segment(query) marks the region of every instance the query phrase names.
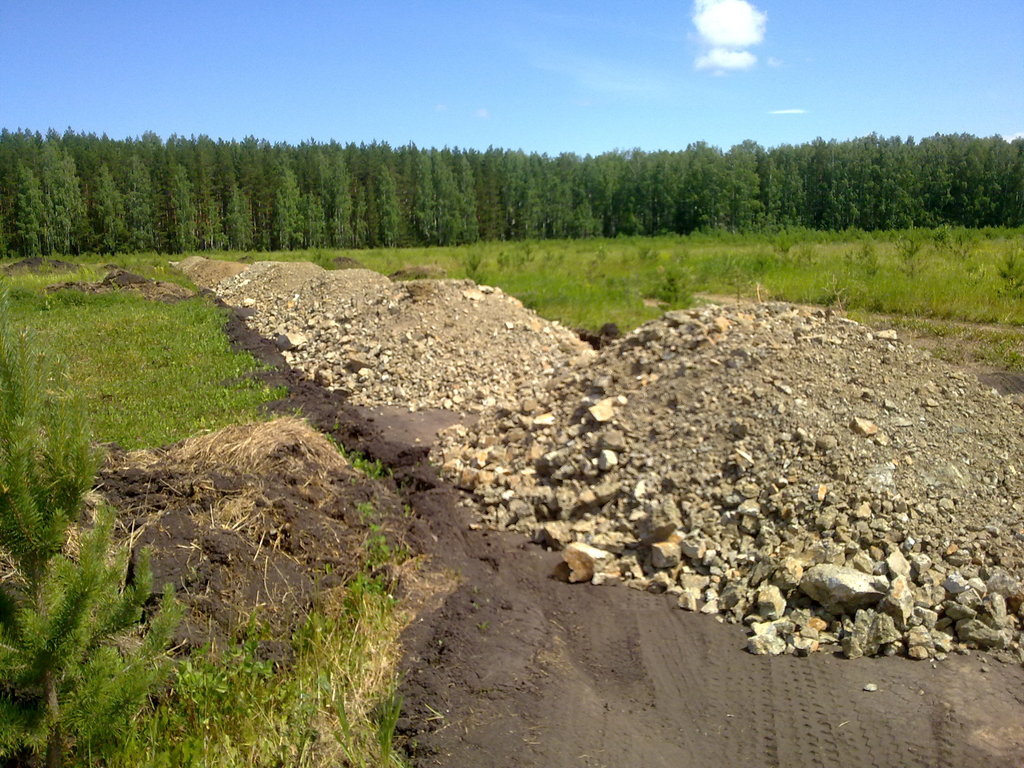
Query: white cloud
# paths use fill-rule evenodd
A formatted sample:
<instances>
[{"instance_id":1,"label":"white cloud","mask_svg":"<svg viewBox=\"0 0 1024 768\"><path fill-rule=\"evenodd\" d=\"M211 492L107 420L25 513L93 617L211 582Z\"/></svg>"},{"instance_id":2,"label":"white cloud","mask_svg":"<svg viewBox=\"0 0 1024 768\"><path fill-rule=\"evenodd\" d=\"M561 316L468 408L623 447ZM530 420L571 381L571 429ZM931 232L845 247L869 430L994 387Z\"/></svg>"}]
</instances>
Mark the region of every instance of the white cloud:
<instances>
[{"instance_id":1,"label":"white cloud","mask_svg":"<svg viewBox=\"0 0 1024 768\"><path fill-rule=\"evenodd\" d=\"M757 61L757 57L746 49L763 42L767 23L767 14L759 10L747 0L695 0L693 22L707 50L696 59L697 69L712 69L720 71L751 68Z\"/></svg>"},{"instance_id":2,"label":"white cloud","mask_svg":"<svg viewBox=\"0 0 1024 768\"><path fill-rule=\"evenodd\" d=\"M1008 135L1002 136L1006 142L1012 142L1019 139L1024 139L1024 132L1020 132Z\"/></svg>"},{"instance_id":3,"label":"white cloud","mask_svg":"<svg viewBox=\"0 0 1024 768\"><path fill-rule=\"evenodd\" d=\"M480 108L475 111L475 116L482 119L487 119L491 117L489 110L485 108Z\"/></svg>"},{"instance_id":4,"label":"white cloud","mask_svg":"<svg viewBox=\"0 0 1024 768\"><path fill-rule=\"evenodd\" d=\"M802 109L781 109L777 110L772 110L767 114L776 115L793 115L806 114L808 110Z\"/></svg>"},{"instance_id":5,"label":"white cloud","mask_svg":"<svg viewBox=\"0 0 1024 768\"><path fill-rule=\"evenodd\" d=\"M439 112L443 112L448 110L448 109L447 105L438 103L440 104L435 104L435 111Z\"/></svg>"},{"instance_id":6,"label":"white cloud","mask_svg":"<svg viewBox=\"0 0 1024 768\"><path fill-rule=\"evenodd\" d=\"M695 65L699 69L731 70L748 69L756 64L757 58L752 53L745 51L730 50L725 48L713 48L698 58Z\"/></svg>"},{"instance_id":7,"label":"white cloud","mask_svg":"<svg viewBox=\"0 0 1024 768\"><path fill-rule=\"evenodd\" d=\"M731 49L742 49L763 42L767 15L759 11L746 0L696 0L694 22L702 38L712 46Z\"/></svg>"}]
</instances>

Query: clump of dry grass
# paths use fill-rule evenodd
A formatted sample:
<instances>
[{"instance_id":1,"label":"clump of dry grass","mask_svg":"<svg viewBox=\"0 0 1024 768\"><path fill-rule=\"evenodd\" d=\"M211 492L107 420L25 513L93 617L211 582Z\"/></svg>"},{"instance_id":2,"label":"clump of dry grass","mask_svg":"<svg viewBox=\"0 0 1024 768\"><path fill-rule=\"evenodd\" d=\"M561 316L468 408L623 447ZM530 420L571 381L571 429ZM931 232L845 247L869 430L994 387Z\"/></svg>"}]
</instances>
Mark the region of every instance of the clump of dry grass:
<instances>
[{"instance_id":1,"label":"clump of dry grass","mask_svg":"<svg viewBox=\"0 0 1024 768\"><path fill-rule=\"evenodd\" d=\"M288 475L306 478L307 482L324 478L330 474L349 470L349 464L333 443L303 420L295 417L284 417L268 422L229 426L215 432L187 439L166 449L134 451L123 459L132 465L147 467L157 462L198 475L213 472L254 475Z\"/></svg>"}]
</instances>

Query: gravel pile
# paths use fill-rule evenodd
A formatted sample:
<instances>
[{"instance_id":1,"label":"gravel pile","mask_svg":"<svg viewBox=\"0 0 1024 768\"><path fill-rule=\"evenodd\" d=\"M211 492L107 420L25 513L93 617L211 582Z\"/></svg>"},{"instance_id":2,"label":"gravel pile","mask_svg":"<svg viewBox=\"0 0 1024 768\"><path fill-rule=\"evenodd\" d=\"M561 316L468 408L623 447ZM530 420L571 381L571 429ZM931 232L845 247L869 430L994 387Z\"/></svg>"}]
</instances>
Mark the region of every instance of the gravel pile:
<instances>
[{"instance_id":1,"label":"gravel pile","mask_svg":"<svg viewBox=\"0 0 1024 768\"><path fill-rule=\"evenodd\" d=\"M468 280L423 280L397 283L375 272L362 269L327 271L313 264L261 262L216 285L215 290L227 303L251 310L248 322L260 333L275 340L290 364L326 387L347 391L353 403L367 405L398 405L413 409L443 408L461 412L477 412L496 406L508 406L544 390L554 372L595 353L573 333L554 322L546 321L497 288L479 286Z\"/></svg>"},{"instance_id":2,"label":"gravel pile","mask_svg":"<svg viewBox=\"0 0 1024 768\"><path fill-rule=\"evenodd\" d=\"M876 331L830 314L774 304L671 312L603 349L598 356L558 368L547 389L536 389L511 406L488 410L474 427L457 426L444 434L435 458L448 476L475 495L485 524L522 531L548 546L563 549L569 578L677 594L679 605L749 625L752 653L804 653L839 644L848 656L902 653L921 660L972 647L1020 653L1024 563L1024 430L1021 406L899 341L895 331Z\"/></svg>"},{"instance_id":3,"label":"gravel pile","mask_svg":"<svg viewBox=\"0 0 1024 768\"><path fill-rule=\"evenodd\" d=\"M1007 398L900 341L895 331L876 331L826 312L772 304L671 312L594 353L572 333L535 315L500 290L466 281L430 280L400 283L361 268L329 272L311 264L258 263L216 284L215 291L228 303L247 309L252 327L276 341L291 365L327 387L346 390L354 403L478 412L478 421L446 430L434 452L442 471L470 493L485 525L520 531L563 553L567 578L674 594L680 606L746 624L752 653L805 653L838 645L850 656L902 653L921 660L975 647L1021 656L1020 629L1024 611L1024 414L1019 399Z\"/></svg>"}]
</instances>

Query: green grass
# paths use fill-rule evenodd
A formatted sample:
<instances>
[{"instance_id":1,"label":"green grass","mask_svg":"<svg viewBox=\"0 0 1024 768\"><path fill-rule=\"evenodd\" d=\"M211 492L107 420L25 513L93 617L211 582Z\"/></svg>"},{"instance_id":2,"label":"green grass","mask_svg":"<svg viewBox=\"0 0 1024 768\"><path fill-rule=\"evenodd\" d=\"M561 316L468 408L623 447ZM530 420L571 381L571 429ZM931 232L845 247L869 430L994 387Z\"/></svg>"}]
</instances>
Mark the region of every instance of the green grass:
<instances>
[{"instance_id":1,"label":"green grass","mask_svg":"<svg viewBox=\"0 0 1024 768\"><path fill-rule=\"evenodd\" d=\"M232 352L223 333L223 312L201 297L173 304L154 303L128 293L92 294L64 290L47 295L40 290L45 276L20 277L8 279L13 317L35 333L42 345L64 358L75 386L85 397L97 440L117 443L126 448L151 447L174 442L202 431L259 418L259 405L282 395L244 376L258 367L251 356ZM95 279L95 272L86 268L75 279Z\"/></svg>"},{"instance_id":2,"label":"green grass","mask_svg":"<svg viewBox=\"0 0 1024 768\"><path fill-rule=\"evenodd\" d=\"M800 231L769 234L699 233L687 236L492 243L455 247L333 251L315 250L260 254L214 254L221 258L313 261L327 267L339 255L355 259L367 267L388 274L410 265L436 264L449 276L498 285L547 318L593 330L610 321L626 330L657 316L666 309L689 305L695 293L729 294L835 306L880 313L1014 325L1024 324L1024 230L939 229L868 233L853 231L834 233Z\"/></svg>"},{"instance_id":3,"label":"green grass","mask_svg":"<svg viewBox=\"0 0 1024 768\"><path fill-rule=\"evenodd\" d=\"M104 756L79 753L72 764L124 766L401 766L392 741L400 706L396 696L399 633L404 621L379 570L404 558L406 553L388 542L374 508L365 509L367 568L344 588L321 596L318 607L293 634L294 663L279 668L258 656L259 629L253 626L228 650L193 653L179 662L169 687L135 720L129 738ZM25 274L3 279L14 319L35 334L42 347L64 359L74 386L84 394L96 438L130 448L160 446L220 426L263 418L260 404L283 395L245 377L258 366L250 356L232 352L223 331L224 314L203 297L172 304L154 303L126 293L97 295L68 291L46 294L43 289L54 282L99 280L105 273L106 257L71 273ZM145 255L115 261L135 272L158 279L168 279L163 258ZM386 476L387 468L358 454L349 454L350 462L373 478Z\"/></svg>"},{"instance_id":4,"label":"green grass","mask_svg":"<svg viewBox=\"0 0 1024 768\"><path fill-rule=\"evenodd\" d=\"M364 575L356 578L342 594L309 616L290 638L295 662L283 669L259 656L260 631L253 626L235 645L217 654L207 650L180 661L171 687L155 706L138 717L132 734L106 762L108 766L167 768L182 766L234 768L264 766L382 768L404 765L393 747L394 730L400 708L394 671L399 651L398 636L403 623L384 582Z\"/></svg>"}]
</instances>

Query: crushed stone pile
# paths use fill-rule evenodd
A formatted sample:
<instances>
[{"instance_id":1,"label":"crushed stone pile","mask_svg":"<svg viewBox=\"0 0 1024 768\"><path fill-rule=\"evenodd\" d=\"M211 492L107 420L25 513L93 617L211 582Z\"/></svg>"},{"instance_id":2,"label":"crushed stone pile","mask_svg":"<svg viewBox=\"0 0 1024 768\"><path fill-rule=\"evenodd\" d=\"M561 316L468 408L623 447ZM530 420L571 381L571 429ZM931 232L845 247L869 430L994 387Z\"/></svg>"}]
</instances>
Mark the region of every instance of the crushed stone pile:
<instances>
[{"instance_id":1,"label":"crushed stone pile","mask_svg":"<svg viewBox=\"0 0 1024 768\"><path fill-rule=\"evenodd\" d=\"M545 320L497 288L479 286L468 280L423 280L399 283L365 268L328 271L309 263L259 262L214 286L217 293L225 302L249 310L247 321L258 333L275 340L290 365L327 388L346 391L352 403L364 405L399 405L415 410L433 408L470 412L517 403L525 396L543 391L554 371L595 353L571 331Z\"/></svg>"},{"instance_id":2,"label":"crushed stone pile","mask_svg":"<svg viewBox=\"0 0 1024 768\"><path fill-rule=\"evenodd\" d=\"M474 495L486 525L521 531L563 552L569 580L614 583L676 595L680 606L748 625L750 652L801 654L839 645L848 657L902 653L916 659L941 658L956 650L983 648L1021 657L1020 628L1024 610L1024 414L1018 404L900 341L895 331L877 331L829 313L776 304L670 312L602 349L598 356L558 368L548 387L528 394L514 405L488 410L472 428L460 424L444 433L433 456L445 474Z\"/></svg>"}]
</instances>

